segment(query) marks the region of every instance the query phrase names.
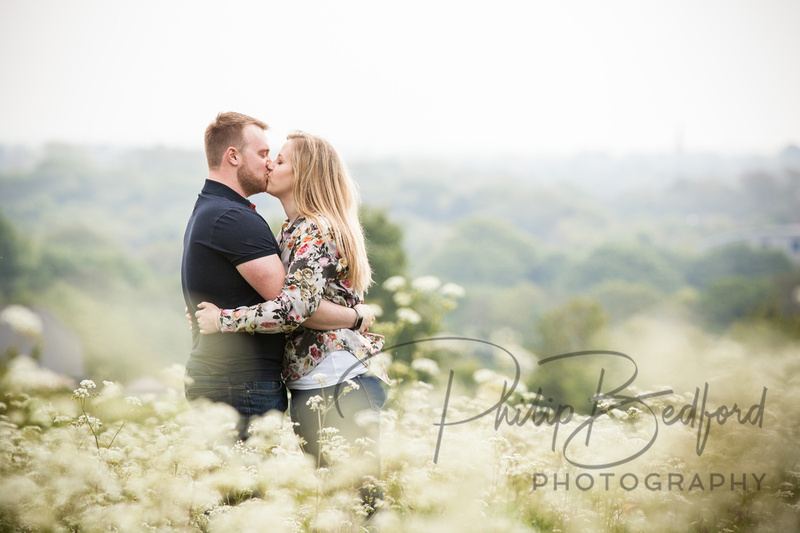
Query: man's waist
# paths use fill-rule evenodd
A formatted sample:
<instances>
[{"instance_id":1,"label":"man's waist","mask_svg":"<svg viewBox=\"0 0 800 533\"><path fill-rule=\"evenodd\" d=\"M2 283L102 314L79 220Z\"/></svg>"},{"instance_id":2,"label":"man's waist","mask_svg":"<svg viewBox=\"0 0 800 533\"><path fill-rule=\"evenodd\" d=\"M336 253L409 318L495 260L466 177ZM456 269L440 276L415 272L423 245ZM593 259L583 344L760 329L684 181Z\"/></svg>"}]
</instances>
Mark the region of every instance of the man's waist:
<instances>
[{"instance_id":1,"label":"man's waist","mask_svg":"<svg viewBox=\"0 0 800 533\"><path fill-rule=\"evenodd\" d=\"M190 358L186 365L186 375L193 378L200 377L213 377L222 379L226 379L232 384L236 384L251 381L281 381L280 368L276 365L275 369L263 368L247 368L243 369L213 365L193 357Z\"/></svg>"}]
</instances>

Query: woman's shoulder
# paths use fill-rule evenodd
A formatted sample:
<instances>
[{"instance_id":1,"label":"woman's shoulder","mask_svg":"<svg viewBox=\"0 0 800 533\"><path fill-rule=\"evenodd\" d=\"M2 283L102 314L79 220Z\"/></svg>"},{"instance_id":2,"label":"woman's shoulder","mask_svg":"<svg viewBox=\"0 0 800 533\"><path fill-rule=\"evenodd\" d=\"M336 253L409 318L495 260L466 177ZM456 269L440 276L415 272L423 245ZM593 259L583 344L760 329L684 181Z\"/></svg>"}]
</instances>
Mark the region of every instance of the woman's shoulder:
<instances>
[{"instance_id":1,"label":"woman's shoulder","mask_svg":"<svg viewBox=\"0 0 800 533\"><path fill-rule=\"evenodd\" d=\"M333 228L329 220L322 215L315 215L314 217L308 216L299 221L297 228L297 232L309 235L309 236L322 238L325 240L329 240L333 238Z\"/></svg>"}]
</instances>

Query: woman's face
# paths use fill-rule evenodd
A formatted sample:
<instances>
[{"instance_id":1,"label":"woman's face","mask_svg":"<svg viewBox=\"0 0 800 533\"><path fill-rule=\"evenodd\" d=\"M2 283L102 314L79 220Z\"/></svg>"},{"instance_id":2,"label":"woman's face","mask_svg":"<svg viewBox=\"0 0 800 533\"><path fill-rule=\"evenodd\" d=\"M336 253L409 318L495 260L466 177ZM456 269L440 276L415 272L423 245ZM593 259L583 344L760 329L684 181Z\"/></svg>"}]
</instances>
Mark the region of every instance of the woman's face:
<instances>
[{"instance_id":1,"label":"woman's face","mask_svg":"<svg viewBox=\"0 0 800 533\"><path fill-rule=\"evenodd\" d=\"M277 198L287 198L291 195L294 178L294 174L291 159L293 148L292 141L290 140L284 144L275 160L273 162L272 171L268 174L266 192L271 195Z\"/></svg>"}]
</instances>

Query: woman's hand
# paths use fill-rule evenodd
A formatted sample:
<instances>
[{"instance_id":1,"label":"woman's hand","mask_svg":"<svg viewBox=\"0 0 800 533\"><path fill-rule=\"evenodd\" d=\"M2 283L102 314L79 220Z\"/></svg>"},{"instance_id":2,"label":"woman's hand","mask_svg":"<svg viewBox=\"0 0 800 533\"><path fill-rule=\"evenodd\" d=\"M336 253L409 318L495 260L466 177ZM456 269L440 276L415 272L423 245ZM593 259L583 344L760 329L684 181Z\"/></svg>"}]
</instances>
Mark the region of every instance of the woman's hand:
<instances>
[{"instance_id":1,"label":"woman's hand","mask_svg":"<svg viewBox=\"0 0 800 533\"><path fill-rule=\"evenodd\" d=\"M201 302L198 306L198 310L195 314L199 328L200 334L211 334L219 332L219 326L220 308L211 303L205 302Z\"/></svg>"},{"instance_id":2,"label":"woman's hand","mask_svg":"<svg viewBox=\"0 0 800 533\"><path fill-rule=\"evenodd\" d=\"M369 329L373 325L375 320L373 308L367 304L359 304L355 306L360 314L364 317L361 326L358 330L358 332L363 333L368 331Z\"/></svg>"}]
</instances>

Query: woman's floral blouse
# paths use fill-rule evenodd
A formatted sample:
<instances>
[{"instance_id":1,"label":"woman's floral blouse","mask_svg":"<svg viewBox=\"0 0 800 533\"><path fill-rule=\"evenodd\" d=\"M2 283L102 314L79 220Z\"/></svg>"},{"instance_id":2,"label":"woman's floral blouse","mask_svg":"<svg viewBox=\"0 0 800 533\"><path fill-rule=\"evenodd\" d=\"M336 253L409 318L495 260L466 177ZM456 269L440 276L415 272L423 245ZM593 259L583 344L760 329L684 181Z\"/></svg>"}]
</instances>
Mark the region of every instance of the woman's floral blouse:
<instances>
[{"instance_id":1,"label":"woman's floral blouse","mask_svg":"<svg viewBox=\"0 0 800 533\"><path fill-rule=\"evenodd\" d=\"M367 333L363 334L349 329L322 331L307 329L300 325L316 311L322 298L351 308L364 301L362 295L354 290L347 278L348 269L347 260L339 255L333 233L328 227L323 231L312 220L300 217L290 225L288 220L283 224L279 238L282 261L287 270L287 277L281 293L276 299L253 306L222 310L220 316L220 328L221 332L277 333L286 332L287 338L284 361L283 376L285 380L295 380L309 373L330 353L337 350L348 350L363 362L380 352L384 342L383 336Z\"/></svg>"}]
</instances>

